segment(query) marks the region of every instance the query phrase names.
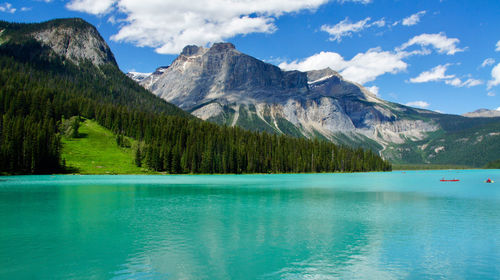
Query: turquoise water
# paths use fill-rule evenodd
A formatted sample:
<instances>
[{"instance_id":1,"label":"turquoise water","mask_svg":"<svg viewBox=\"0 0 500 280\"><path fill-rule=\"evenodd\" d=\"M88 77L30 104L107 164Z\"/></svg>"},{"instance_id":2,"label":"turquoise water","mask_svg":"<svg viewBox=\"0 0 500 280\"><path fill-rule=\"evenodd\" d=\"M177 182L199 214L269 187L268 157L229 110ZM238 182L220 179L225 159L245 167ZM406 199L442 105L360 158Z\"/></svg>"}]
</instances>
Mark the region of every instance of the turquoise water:
<instances>
[{"instance_id":1,"label":"turquoise water","mask_svg":"<svg viewBox=\"0 0 500 280\"><path fill-rule=\"evenodd\" d=\"M170 176L26 176L0 177L0 279L337 279L363 279L440 278L457 279L498 278L500 274L500 183L488 184L483 182L489 177L500 182L500 170L473 170L469 171L423 171L352 174ZM461 179L456 183L438 182L442 177Z\"/></svg>"}]
</instances>

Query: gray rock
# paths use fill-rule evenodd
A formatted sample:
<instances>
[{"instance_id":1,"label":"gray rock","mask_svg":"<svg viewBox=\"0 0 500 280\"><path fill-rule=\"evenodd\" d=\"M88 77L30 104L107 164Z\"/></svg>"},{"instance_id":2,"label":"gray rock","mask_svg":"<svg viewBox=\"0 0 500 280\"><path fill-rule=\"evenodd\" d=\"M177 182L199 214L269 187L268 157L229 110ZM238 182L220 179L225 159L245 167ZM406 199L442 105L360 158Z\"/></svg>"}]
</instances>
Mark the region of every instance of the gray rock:
<instances>
[{"instance_id":1,"label":"gray rock","mask_svg":"<svg viewBox=\"0 0 500 280\"><path fill-rule=\"evenodd\" d=\"M492 110L486 109L482 108L484 109L479 109L475 111L463 114L463 116L472 118L479 117L500 117L500 110Z\"/></svg>"},{"instance_id":2,"label":"gray rock","mask_svg":"<svg viewBox=\"0 0 500 280\"><path fill-rule=\"evenodd\" d=\"M134 72L130 72L126 74L128 77L139 83L140 82L145 79L149 77L149 76L153 74L154 73L146 73Z\"/></svg>"},{"instance_id":3,"label":"gray rock","mask_svg":"<svg viewBox=\"0 0 500 280\"><path fill-rule=\"evenodd\" d=\"M109 47L94 26L91 25L81 19L71 19L57 20L58 24L47 24L46 28L34 32L32 36L44 45L49 47L57 54L62 56L78 65L82 61L87 60L97 66L108 63L112 63L113 65L117 66L115 59Z\"/></svg>"},{"instance_id":4,"label":"gray rock","mask_svg":"<svg viewBox=\"0 0 500 280\"><path fill-rule=\"evenodd\" d=\"M178 57L168 68L163 67L138 82L158 96L192 113L202 119L213 119L224 120L216 117L220 114L228 115L230 111L236 112L231 124L245 125L245 128L279 132L290 131L289 124L306 137L315 137L319 134L333 141L341 133L355 137L367 137L385 145L389 143L401 143L408 139L423 139L427 132L435 131L440 127L429 121L420 120L416 117L409 119L402 117L402 112L408 113L412 110L405 106L388 102L377 97L360 85L343 79L341 75L329 68L309 72L286 71L240 52L231 43L218 43L209 48L194 46L186 46Z\"/></svg>"}]
</instances>

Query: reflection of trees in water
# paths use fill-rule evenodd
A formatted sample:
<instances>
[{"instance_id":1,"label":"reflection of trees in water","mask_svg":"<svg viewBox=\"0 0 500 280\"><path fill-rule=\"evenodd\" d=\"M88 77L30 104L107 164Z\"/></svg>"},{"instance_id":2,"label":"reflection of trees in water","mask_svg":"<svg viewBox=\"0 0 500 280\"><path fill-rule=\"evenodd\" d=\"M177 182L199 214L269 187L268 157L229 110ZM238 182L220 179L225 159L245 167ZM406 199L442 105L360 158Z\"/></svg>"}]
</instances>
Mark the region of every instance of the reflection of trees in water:
<instances>
[{"instance_id":1,"label":"reflection of trees in water","mask_svg":"<svg viewBox=\"0 0 500 280\"><path fill-rule=\"evenodd\" d=\"M376 219L371 218L376 211L377 204L371 202L377 199L377 193L356 192L336 192L325 189L276 189L253 187L216 187L210 188L193 186L140 188L138 192L145 191L150 202L155 201L162 210L155 214L156 229L147 232L154 235L146 239L159 241L151 248L149 258L158 264L155 268L164 273L173 274L180 277L187 274L193 277L200 275L205 271L214 278L234 277L239 278L254 278L275 273L285 276L289 274L307 275L312 269L318 273L330 274L343 270L340 268L352 265L353 256L362 256L377 233Z\"/></svg>"},{"instance_id":2,"label":"reflection of trees in water","mask_svg":"<svg viewBox=\"0 0 500 280\"><path fill-rule=\"evenodd\" d=\"M99 185L85 184L77 185L78 180L39 187L33 187L26 191L0 192L0 199L8 208L11 202L18 211L4 212L0 225L22 233L18 239L0 242L22 252L29 251L34 262L29 266L42 277L50 272L44 267L51 267L50 276L65 278L74 272L107 278L115 276L127 278L152 276L177 278L233 279L335 277L350 279L369 276L375 278L425 278L429 276L458 276L481 268L483 262L489 270L500 271L493 263L500 255L495 249L500 247L495 235L500 229L498 218L500 208L495 199L452 197L438 193L431 196L424 192L376 191L348 186L343 189L325 187L321 183L286 182L286 176L233 176L246 182L232 184L220 183L217 176L190 176L146 177L152 181L157 180L157 185L126 184L127 176L104 176L98 178L123 178L120 185L106 184ZM0 252L0 258L13 269L26 267L26 263L13 264L12 249L8 256ZM203 181L207 178L206 185L195 185L193 181ZM317 178L324 175L301 175L305 178ZM171 185L160 183L167 178ZM281 184L273 178L284 178ZM65 178L94 178L89 176Z\"/></svg>"}]
</instances>

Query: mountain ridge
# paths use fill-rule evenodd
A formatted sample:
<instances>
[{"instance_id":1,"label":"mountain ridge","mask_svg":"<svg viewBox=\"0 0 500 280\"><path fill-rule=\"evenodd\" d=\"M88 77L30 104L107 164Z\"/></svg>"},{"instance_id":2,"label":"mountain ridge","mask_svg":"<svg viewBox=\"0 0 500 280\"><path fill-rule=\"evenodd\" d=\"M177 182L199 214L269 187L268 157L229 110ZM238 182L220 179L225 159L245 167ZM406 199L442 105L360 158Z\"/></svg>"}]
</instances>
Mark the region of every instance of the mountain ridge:
<instances>
[{"instance_id":1,"label":"mountain ridge","mask_svg":"<svg viewBox=\"0 0 500 280\"><path fill-rule=\"evenodd\" d=\"M378 152L387 159L397 163L432 163L437 161L447 164L468 160L464 157L455 162L446 162L456 157L449 156L447 151L455 148L456 144L445 141L458 141L457 139L445 138L455 134L458 124L480 130L484 137L496 137L496 126L489 126L490 132L482 129L483 123L494 122L496 120L478 120L411 107L383 100L359 84L345 80L340 74L328 68L306 72L294 71L285 71L276 66L262 61L240 52L230 43L215 43L212 47L186 46L170 66L159 68L152 74L142 79L139 84L158 96L176 105L202 119L229 126L239 126L247 129L310 138L321 138L335 143L368 148ZM492 149L474 140L467 146L463 143L461 147L466 148L475 147L483 149ZM499 151L494 151L491 156L500 156ZM449 147L440 143L444 140ZM474 161L476 167L481 161Z\"/></svg>"},{"instance_id":2,"label":"mountain ridge","mask_svg":"<svg viewBox=\"0 0 500 280\"><path fill-rule=\"evenodd\" d=\"M118 67L116 60L111 50L96 28L92 25L80 18L66 18L64 19L56 19L47 21L40 23L33 23L29 24L23 23L13 23L2 21L0 23L0 29L8 32L1 32L2 43L6 43L12 40L18 42L24 42L31 39L34 39L49 48L57 54L69 60L77 65L84 61L90 61L93 65L100 66L108 63Z\"/></svg>"},{"instance_id":3,"label":"mountain ridge","mask_svg":"<svg viewBox=\"0 0 500 280\"><path fill-rule=\"evenodd\" d=\"M500 117L500 110L496 109L497 110L493 110L482 108L474 111L463 114L463 116L471 118L484 117L489 117L487 118L496 117Z\"/></svg>"},{"instance_id":4,"label":"mountain ridge","mask_svg":"<svg viewBox=\"0 0 500 280\"><path fill-rule=\"evenodd\" d=\"M396 120L398 112L417 111L416 109L384 101L360 85L344 80L342 76L329 68L307 72L293 71L283 71L278 67L239 52L232 43L216 43L210 48L186 46L180 54L168 68L163 68L138 82L143 86L160 97L175 104L202 119L235 126L243 115L248 116L248 120L242 120L238 125L251 129L256 126L265 126L267 131L282 133L285 126L293 126L296 133L309 138L318 134L325 138L334 141L336 133L351 133L389 143L403 141L399 134L420 139L421 135L415 132L415 128L425 131L436 131L436 126L419 121L406 120L391 127L391 120ZM376 135L384 132L381 138ZM248 112L239 112L243 109Z\"/></svg>"},{"instance_id":5,"label":"mountain ridge","mask_svg":"<svg viewBox=\"0 0 500 280\"><path fill-rule=\"evenodd\" d=\"M145 166L151 170L169 173L278 173L390 170L392 165L371 151L342 147L323 141L314 141L282 135L278 137L270 134L220 126L199 119L149 92L121 72L100 35L92 33L95 28L82 20L69 19L50 21L38 24L19 24L0 22L0 81L3 86L0 95L0 174L18 174L63 172L66 165L61 153L61 133L71 130L71 137L78 137L79 119L93 120L116 135L116 145L133 150L134 158L129 160L139 167ZM138 141L134 148L127 144L126 137L130 137ZM105 158L113 155L103 154Z\"/></svg>"}]
</instances>

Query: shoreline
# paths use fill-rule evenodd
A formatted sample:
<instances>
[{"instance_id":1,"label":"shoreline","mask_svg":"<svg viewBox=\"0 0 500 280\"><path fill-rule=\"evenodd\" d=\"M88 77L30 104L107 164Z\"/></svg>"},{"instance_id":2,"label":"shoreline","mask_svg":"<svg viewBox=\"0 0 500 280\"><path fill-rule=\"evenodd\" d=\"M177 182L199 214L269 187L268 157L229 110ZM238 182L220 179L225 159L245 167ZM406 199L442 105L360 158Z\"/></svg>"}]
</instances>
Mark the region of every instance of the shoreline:
<instances>
[{"instance_id":1,"label":"shoreline","mask_svg":"<svg viewBox=\"0 0 500 280\"><path fill-rule=\"evenodd\" d=\"M500 169L480 168L441 168L439 169L395 169L391 171L377 171L355 172L332 172L300 173L244 173L240 174L232 173L222 173L212 174L208 173L186 174L170 174L166 173L148 174L136 174L132 173L114 174L82 174L78 173L66 174L62 173L44 174L0 174L0 178L4 177L25 176L215 176L236 175L240 176L255 175L307 175L348 174L357 174L380 173L405 172L430 171L462 171L485 170L490 170L495 171Z\"/></svg>"}]
</instances>

